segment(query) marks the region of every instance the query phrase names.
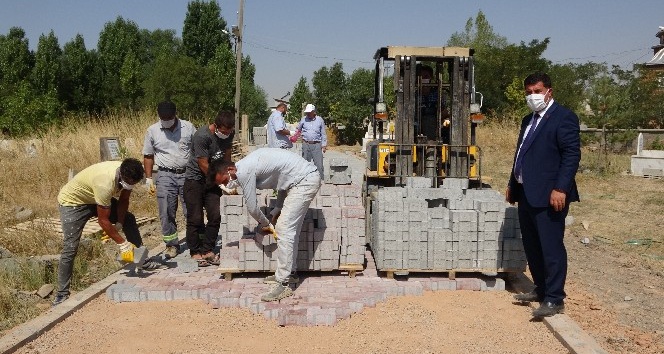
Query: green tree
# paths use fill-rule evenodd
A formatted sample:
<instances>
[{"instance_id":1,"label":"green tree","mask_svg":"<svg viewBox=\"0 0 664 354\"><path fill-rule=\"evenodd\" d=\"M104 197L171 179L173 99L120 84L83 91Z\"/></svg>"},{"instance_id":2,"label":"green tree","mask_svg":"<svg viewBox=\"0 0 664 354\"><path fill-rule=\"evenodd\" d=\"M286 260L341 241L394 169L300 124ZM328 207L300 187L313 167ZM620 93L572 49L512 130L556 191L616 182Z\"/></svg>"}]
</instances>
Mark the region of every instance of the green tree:
<instances>
[{"instance_id":1,"label":"green tree","mask_svg":"<svg viewBox=\"0 0 664 354\"><path fill-rule=\"evenodd\" d=\"M226 27L226 22L221 15L221 10L219 4L215 1L208 2L196 0L188 3L188 7L182 32L182 37L184 53L188 56L195 59L198 64L202 66L207 65L210 60L214 57L218 47L223 45L230 48L230 43L229 36L222 32Z\"/></svg>"},{"instance_id":2,"label":"green tree","mask_svg":"<svg viewBox=\"0 0 664 354\"><path fill-rule=\"evenodd\" d=\"M373 109L369 101L373 97L374 79L374 73L370 70L362 68L355 70L347 80L343 98L339 101L331 104L330 116L335 117L335 122L344 127L338 136L338 142L342 144L353 145L358 142L361 142L365 129L365 124L371 116Z\"/></svg>"},{"instance_id":3,"label":"green tree","mask_svg":"<svg viewBox=\"0 0 664 354\"><path fill-rule=\"evenodd\" d=\"M460 33L456 32L451 35L447 43L448 46L469 47L481 52L489 48L505 48L508 44L507 38L499 35L494 32L493 28L489 23L482 11L480 9L474 21L472 17L467 20L464 31Z\"/></svg>"},{"instance_id":4,"label":"green tree","mask_svg":"<svg viewBox=\"0 0 664 354\"><path fill-rule=\"evenodd\" d=\"M142 95L140 67L140 64L133 52L129 52L125 57L122 67L120 69L120 82L124 98L131 109L139 109L136 105L138 100Z\"/></svg>"},{"instance_id":5,"label":"green tree","mask_svg":"<svg viewBox=\"0 0 664 354\"><path fill-rule=\"evenodd\" d=\"M64 45L61 64L62 70L62 81L60 85L60 94L61 100L66 110L83 112L88 113L98 112L103 108L100 97L101 68L98 66L97 53L86 49L83 37L79 34L72 40Z\"/></svg>"},{"instance_id":6,"label":"green tree","mask_svg":"<svg viewBox=\"0 0 664 354\"><path fill-rule=\"evenodd\" d=\"M114 22L107 22L104 27L99 36L98 49L103 78L102 84L105 106L112 107L132 99L124 96L120 76L120 69L125 63L125 58L130 52L138 59L147 57L143 44L138 26L132 21L125 21L122 17L118 17Z\"/></svg>"},{"instance_id":7,"label":"green tree","mask_svg":"<svg viewBox=\"0 0 664 354\"><path fill-rule=\"evenodd\" d=\"M12 27L7 35L0 35L0 88L9 89L13 85L19 83L28 77L34 65L34 55L29 49L28 40L25 36L24 30L18 27Z\"/></svg>"},{"instance_id":8,"label":"green tree","mask_svg":"<svg viewBox=\"0 0 664 354\"><path fill-rule=\"evenodd\" d=\"M35 65L31 75L31 79L34 89L37 94L44 94L51 91L58 92L59 86L61 79L61 61L62 51L58 43L58 40L53 31L50 31L49 35L41 35L39 39L37 50L35 54Z\"/></svg>"},{"instance_id":9,"label":"green tree","mask_svg":"<svg viewBox=\"0 0 664 354\"><path fill-rule=\"evenodd\" d=\"M330 111L332 103L340 102L343 98L347 79L342 63L336 62L331 68L323 67L313 73L312 81L314 92L314 99L318 114L323 117L328 117L334 122L335 117L330 117Z\"/></svg>"},{"instance_id":10,"label":"green tree","mask_svg":"<svg viewBox=\"0 0 664 354\"><path fill-rule=\"evenodd\" d=\"M151 31L143 28L140 32L141 40L145 49L146 56L145 61L146 64L154 63L159 56L174 56L180 52L182 47L182 43L181 39L177 37L175 31L171 29L164 30L158 29Z\"/></svg>"},{"instance_id":11,"label":"green tree","mask_svg":"<svg viewBox=\"0 0 664 354\"><path fill-rule=\"evenodd\" d=\"M146 107L156 107L157 103L168 98L177 104L179 116L197 123L208 123L216 114L219 108L216 98L219 87L215 79L215 74L211 69L198 65L193 58L182 55L173 57L163 56L158 58L151 73L144 82L145 96L143 102Z\"/></svg>"},{"instance_id":12,"label":"green tree","mask_svg":"<svg viewBox=\"0 0 664 354\"><path fill-rule=\"evenodd\" d=\"M235 55L229 47L223 46L218 46L214 58L207 64L214 74L219 87L217 98L220 107L234 107L235 83Z\"/></svg>"},{"instance_id":13,"label":"green tree","mask_svg":"<svg viewBox=\"0 0 664 354\"><path fill-rule=\"evenodd\" d=\"M503 48L488 48L483 54L478 53L475 58L475 71L476 87L484 96L484 109L488 111L501 111L510 108L505 93L509 85L518 77L522 83L526 76L536 71L548 72L549 62L541 57L549 42L548 38L543 41L534 40L527 44L522 42L518 45L511 44Z\"/></svg>"},{"instance_id":14,"label":"green tree","mask_svg":"<svg viewBox=\"0 0 664 354\"><path fill-rule=\"evenodd\" d=\"M59 121L60 115L60 104L54 89L44 94L36 95L27 79L16 85L15 91L10 95L3 98L3 110L0 116L0 129L6 134L13 136L20 136L30 134L38 134L42 131L46 130L50 125Z\"/></svg>"},{"instance_id":15,"label":"green tree","mask_svg":"<svg viewBox=\"0 0 664 354\"><path fill-rule=\"evenodd\" d=\"M621 116L620 108L624 108L623 104L625 103L627 97L610 76L603 76L593 80L588 103L593 112L592 118L593 125L601 127L609 125L609 126L616 126Z\"/></svg>"},{"instance_id":16,"label":"green tree","mask_svg":"<svg viewBox=\"0 0 664 354\"><path fill-rule=\"evenodd\" d=\"M304 104L308 103L313 102L313 95L308 85L306 77L301 76L298 82L293 89L292 94L289 100L289 109L286 116L286 119L288 122L295 123L299 122L303 115L302 113Z\"/></svg>"}]
</instances>

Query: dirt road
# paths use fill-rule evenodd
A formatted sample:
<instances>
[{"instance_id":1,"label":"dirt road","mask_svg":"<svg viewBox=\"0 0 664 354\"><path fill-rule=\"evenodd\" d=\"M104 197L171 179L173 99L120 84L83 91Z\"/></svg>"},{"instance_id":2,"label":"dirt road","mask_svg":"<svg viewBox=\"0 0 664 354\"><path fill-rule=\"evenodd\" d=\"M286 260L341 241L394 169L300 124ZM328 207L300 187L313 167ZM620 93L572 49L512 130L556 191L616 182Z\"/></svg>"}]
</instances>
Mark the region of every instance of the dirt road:
<instances>
[{"instance_id":1,"label":"dirt road","mask_svg":"<svg viewBox=\"0 0 664 354\"><path fill-rule=\"evenodd\" d=\"M421 296L394 297L331 327L279 327L275 321L270 321L245 309L212 309L199 301L114 303L101 296L30 344L17 353L156 353L354 353L563 353L567 352L541 322L530 321L530 308L512 304L510 292L446 291L428 292Z\"/></svg>"}]
</instances>

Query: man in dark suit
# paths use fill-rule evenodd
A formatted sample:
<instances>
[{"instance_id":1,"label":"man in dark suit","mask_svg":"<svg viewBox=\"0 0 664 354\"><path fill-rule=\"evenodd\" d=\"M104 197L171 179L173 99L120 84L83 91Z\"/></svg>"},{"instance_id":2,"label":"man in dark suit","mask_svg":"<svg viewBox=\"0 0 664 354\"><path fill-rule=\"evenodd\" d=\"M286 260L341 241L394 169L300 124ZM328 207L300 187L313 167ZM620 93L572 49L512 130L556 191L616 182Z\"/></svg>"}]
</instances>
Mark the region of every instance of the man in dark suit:
<instances>
[{"instance_id":1,"label":"man in dark suit","mask_svg":"<svg viewBox=\"0 0 664 354\"><path fill-rule=\"evenodd\" d=\"M527 103L532 112L523 118L512 170L506 194L506 200L510 203L518 203L518 211L523 243L530 271L536 288L530 293L515 295L516 300L530 302L539 301L541 306L533 311L533 316L537 318L550 316L564 312L565 284L567 269L567 254L563 240L565 228L565 220L571 202L579 201L575 178L580 159L579 119L572 111L554 102L551 81L548 75L543 73L535 73L528 76L524 82Z\"/></svg>"}]
</instances>

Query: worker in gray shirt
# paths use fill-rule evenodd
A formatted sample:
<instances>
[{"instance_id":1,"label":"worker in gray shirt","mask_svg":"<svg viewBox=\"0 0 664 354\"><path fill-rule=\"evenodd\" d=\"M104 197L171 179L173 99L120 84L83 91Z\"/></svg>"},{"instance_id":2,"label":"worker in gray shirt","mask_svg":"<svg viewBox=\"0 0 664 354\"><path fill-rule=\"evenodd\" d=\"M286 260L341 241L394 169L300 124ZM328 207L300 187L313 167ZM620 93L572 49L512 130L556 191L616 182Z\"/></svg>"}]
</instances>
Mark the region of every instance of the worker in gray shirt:
<instances>
[{"instance_id":1,"label":"worker in gray shirt","mask_svg":"<svg viewBox=\"0 0 664 354\"><path fill-rule=\"evenodd\" d=\"M274 282L274 286L260 298L264 301L277 301L293 294L289 284L291 273L296 267L299 234L309 206L320 188L321 180L316 166L291 151L274 148L263 148L254 151L236 163L221 161L215 162L211 170L215 183L231 189L241 187L247 211L259 224L262 231L272 233L277 240L277 269L274 277L267 277L265 282ZM267 190L276 189L278 193L276 206L272 221L261 211L257 201L257 189Z\"/></svg>"},{"instance_id":2,"label":"worker in gray shirt","mask_svg":"<svg viewBox=\"0 0 664 354\"><path fill-rule=\"evenodd\" d=\"M185 178L185 168L190 159L192 148L192 138L196 130L192 123L176 117L176 105L168 100L158 104L157 111L160 121L148 127L144 140L143 151L143 162L148 190L151 196L156 194L161 224L162 238L166 245L164 256L171 259L179 253L179 239L177 230L176 217L179 199L182 205L183 212L186 218L186 208L183 198L183 189ZM155 182L152 177L153 168L156 163L158 172Z\"/></svg>"},{"instance_id":3,"label":"worker in gray shirt","mask_svg":"<svg viewBox=\"0 0 664 354\"><path fill-rule=\"evenodd\" d=\"M287 127L283 116L286 114L287 108L286 103L280 102L267 120L267 137L268 147L288 149L293 147L293 143L289 139L291 132Z\"/></svg>"},{"instance_id":4,"label":"worker in gray shirt","mask_svg":"<svg viewBox=\"0 0 664 354\"><path fill-rule=\"evenodd\" d=\"M303 143L302 146L302 157L308 161L312 161L317 168L322 181L324 178L323 154L326 150L327 144L327 139L325 123L321 117L316 114L316 107L312 104L307 104L304 111L305 115L298 124L296 136L301 135Z\"/></svg>"}]
</instances>

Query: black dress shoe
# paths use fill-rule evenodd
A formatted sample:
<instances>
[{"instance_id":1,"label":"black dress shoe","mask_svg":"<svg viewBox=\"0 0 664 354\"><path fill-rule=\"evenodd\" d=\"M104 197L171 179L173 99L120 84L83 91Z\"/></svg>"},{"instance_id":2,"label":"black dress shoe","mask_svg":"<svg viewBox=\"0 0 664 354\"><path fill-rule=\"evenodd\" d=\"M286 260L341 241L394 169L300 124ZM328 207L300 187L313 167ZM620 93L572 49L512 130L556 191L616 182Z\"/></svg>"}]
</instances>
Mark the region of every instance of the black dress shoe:
<instances>
[{"instance_id":1,"label":"black dress shoe","mask_svg":"<svg viewBox=\"0 0 664 354\"><path fill-rule=\"evenodd\" d=\"M530 293L516 294L514 295L514 299L518 301L525 302L540 302L541 300L540 296L533 290L534 291L528 292Z\"/></svg>"},{"instance_id":2,"label":"black dress shoe","mask_svg":"<svg viewBox=\"0 0 664 354\"><path fill-rule=\"evenodd\" d=\"M533 317L540 318L552 316L556 314L560 314L564 313L564 302L557 303L547 302L542 302L539 308L535 309L532 313Z\"/></svg>"}]
</instances>

